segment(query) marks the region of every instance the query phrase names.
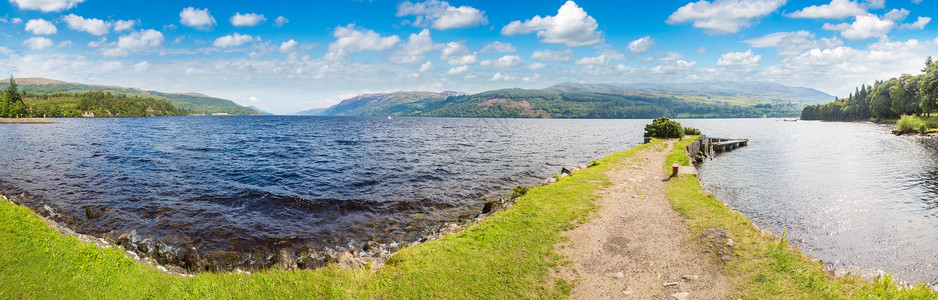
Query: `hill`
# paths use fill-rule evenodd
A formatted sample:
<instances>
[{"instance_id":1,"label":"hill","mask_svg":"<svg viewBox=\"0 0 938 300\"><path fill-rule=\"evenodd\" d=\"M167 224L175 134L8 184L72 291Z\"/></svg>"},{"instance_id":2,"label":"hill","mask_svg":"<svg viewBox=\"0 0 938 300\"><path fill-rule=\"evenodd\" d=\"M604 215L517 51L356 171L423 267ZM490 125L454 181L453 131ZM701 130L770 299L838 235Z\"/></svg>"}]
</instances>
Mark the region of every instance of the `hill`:
<instances>
[{"instance_id":1,"label":"hill","mask_svg":"<svg viewBox=\"0 0 938 300\"><path fill-rule=\"evenodd\" d=\"M332 107L302 114L311 114L337 116L422 116L445 117L509 117L532 118L655 118L663 116L683 118L786 117L798 116L802 108L808 104L831 101L834 97L813 89L785 86L772 83L747 82L742 83L715 82L710 83L676 84L633 84L629 85L564 83L543 89L507 89L488 91L471 95L461 95L454 92L433 93L427 92L400 92L384 94L368 94L347 99Z\"/></svg>"},{"instance_id":2,"label":"hill","mask_svg":"<svg viewBox=\"0 0 938 300\"><path fill-rule=\"evenodd\" d=\"M124 95L129 97L150 98L166 101L176 107L184 109L193 114L204 114L225 113L235 115L258 115L263 113L256 110L238 105L232 101L208 96L196 93L166 93L154 91L148 91L140 89L111 86L91 85L67 82L43 78L15 78L21 92L25 93L45 95L52 94L78 94L95 91L111 92L116 95ZM6 88L10 83L0 81L0 89Z\"/></svg>"}]
</instances>

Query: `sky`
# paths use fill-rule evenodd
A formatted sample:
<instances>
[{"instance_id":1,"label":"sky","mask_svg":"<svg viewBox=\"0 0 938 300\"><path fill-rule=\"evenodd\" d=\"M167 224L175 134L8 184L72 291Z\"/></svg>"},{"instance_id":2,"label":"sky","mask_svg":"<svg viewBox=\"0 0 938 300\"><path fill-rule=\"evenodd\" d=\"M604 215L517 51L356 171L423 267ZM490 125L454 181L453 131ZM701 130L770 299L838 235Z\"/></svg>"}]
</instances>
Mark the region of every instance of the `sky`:
<instances>
[{"instance_id":1,"label":"sky","mask_svg":"<svg viewBox=\"0 0 938 300\"><path fill-rule=\"evenodd\" d=\"M0 72L3 76L40 77L80 83L132 87L168 92L198 92L281 114L329 106L359 94L412 90L474 92L503 88L542 88L561 83L619 83L723 81L761 81L814 88L836 96L846 96L858 86L905 73L919 74L927 56L938 56L938 24L930 21L938 15L938 0L802 1L771 0L655 1L440 1L436 0L310 1L196 1L0 0Z\"/></svg>"}]
</instances>

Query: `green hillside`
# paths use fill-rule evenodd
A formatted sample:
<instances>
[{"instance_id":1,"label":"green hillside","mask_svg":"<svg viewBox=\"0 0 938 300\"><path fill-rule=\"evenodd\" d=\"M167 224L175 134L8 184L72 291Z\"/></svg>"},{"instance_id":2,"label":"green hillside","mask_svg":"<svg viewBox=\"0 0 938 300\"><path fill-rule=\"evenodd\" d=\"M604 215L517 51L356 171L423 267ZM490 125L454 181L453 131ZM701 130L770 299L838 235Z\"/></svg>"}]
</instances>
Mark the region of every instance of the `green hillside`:
<instances>
[{"instance_id":1,"label":"green hillside","mask_svg":"<svg viewBox=\"0 0 938 300\"><path fill-rule=\"evenodd\" d=\"M77 94L96 91L110 92L115 95L124 95L128 97L149 98L167 101L176 107L187 110L191 114L215 114L222 113L234 115L257 115L262 114L254 109L241 106L229 100L221 99L193 93L187 94L166 93L129 88L72 83L39 78L17 78L20 92L40 95L49 94ZM0 81L0 89L6 88L9 83Z\"/></svg>"}]
</instances>

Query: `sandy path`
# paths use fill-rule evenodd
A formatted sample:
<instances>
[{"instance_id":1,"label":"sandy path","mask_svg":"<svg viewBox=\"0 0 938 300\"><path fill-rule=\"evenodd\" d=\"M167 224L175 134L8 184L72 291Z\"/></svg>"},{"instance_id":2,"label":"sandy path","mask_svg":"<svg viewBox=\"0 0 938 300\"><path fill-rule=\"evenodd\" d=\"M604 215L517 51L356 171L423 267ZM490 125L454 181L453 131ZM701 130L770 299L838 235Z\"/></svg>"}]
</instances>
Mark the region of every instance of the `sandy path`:
<instances>
[{"instance_id":1,"label":"sandy path","mask_svg":"<svg viewBox=\"0 0 938 300\"><path fill-rule=\"evenodd\" d=\"M665 156L674 144L669 142L665 151L658 152L650 148L636 154L628 163L607 173L615 184L601 193L602 197L598 202L601 206L593 220L565 233L571 241L559 250L574 261L573 279L577 280L572 297L576 299L726 299L732 290L732 286L721 274L718 266L698 250L679 214L673 210L666 196L664 186L667 175L662 173Z\"/></svg>"}]
</instances>

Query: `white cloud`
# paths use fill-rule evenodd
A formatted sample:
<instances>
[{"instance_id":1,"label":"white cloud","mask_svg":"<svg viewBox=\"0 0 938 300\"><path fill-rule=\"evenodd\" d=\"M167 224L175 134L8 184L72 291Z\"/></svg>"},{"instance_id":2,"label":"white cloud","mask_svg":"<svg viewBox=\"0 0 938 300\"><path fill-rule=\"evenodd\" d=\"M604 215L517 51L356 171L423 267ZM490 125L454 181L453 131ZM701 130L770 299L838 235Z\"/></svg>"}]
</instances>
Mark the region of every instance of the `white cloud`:
<instances>
[{"instance_id":1,"label":"white cloud","mask_svg":"<svg viewBox=\"0 0 938 300\"><path fill-rule=\"evenodd\" d=\"M147 61L142 61L133 65L133 70L137 72L141 72L149 70L151 64Z\"/></svg>"},{"instance_id":2,"label":"white cloud","mask_svg":"<svg viewBox=\"0 0 938 300\"><path fill-rule=\"evenodd\" d=\"M215 20L211 15L207 8L201 9L196 9L193 7L187 7L180 12L180 23L187 26L195 28L201 30L209 30L213 26L217 24Z\"/></svg>"},{"instance_id":3,"label":"white cloud","mask_svg":"<svg viewBox=\"0 0 938 300\"><path fill-rule=\"evenodd\" d=\"M464 66L455 67L448 70L447 73L451 75L460 74L465 73L469 69L468 65L462 65Z\"/></svg>"},{"instance_id":4,"label":"white cloud","mask_svg":"<svg viewBox=\"0 0 938 300\"><path fill-rule=\"evenodd\" d=\"M161 32L151 29L147 29L145 30L135 31L123 36L121 36L116 44L116 48L107 49L101 54L105 56L126 56L130 53L155 48L160 46L164 40L164 36Z\"/></svg>"},{"instance_id":5,"label":"white cloud","mask_svg":"<svg viewBox=\"0 0 938 300\"><path fill-rule=\"evenodd\" d=\"M425 53L442 49L445 45L436 43L432 39L429 29L424 29L419 33L410 35L407 42L402 45L398 50L394 52L390 58L391 62L404 63L418 63L426 61Z\"/></svg>"},{"instance_id":6,"label":"white cloud","mask_svg":"<svg viewBox=\"0 0 938 300\"><path fill-rule=\"evenodd\" d=\"M261 22L265 21L267 19L262 15L253 13L249 13L245 14L236 13L235 15L230 18L230 23L235 26L255 26Z\"/></svg>"},{"instance_id":7,"label":"white cloud","mask_svg":"<svg viewBox=\"0 0 938 300\"><path fill-rule=\"evenodd\" d=\"M490 81L510 81L515 80L518 78L513 76L502 75L501 72L496 72L498 73L494 74Z\"/></svg>"},{"instance_id":8,"label":"white cloud","mask_svg":"<svg viewBox=\"0 0 938 300\"><path fill-rule=\"evenodd\" d=\"M881 9L885 7L885 0L867 0L867 2L870 8L877 9ZM915 0L913 0L914 3Z\"/></svg>"},{"instance_id":9,"label":"white cloud","mask_svg":"<svg viewBox=\"0 0 938 300\"><path fill-rule=\"evenodd\" d=\"M33 37L24 41L23 45L28 45L30 49L36 50L40 50L48 47L52 47L53 43L50 39L42 37Z\"/></svg>"},{"instance_id":10,"label":"white cloud","mask_svg":"<svg viewBox=\"0 0 938 300\"><path fill-rule=\"evenodd\" d=\"M706 47L701 46L696 52L696 53L701 54L707 53L705 52L707 51Z\"/></svg>"},{"instance_id":11,"label":"white cloud","mask_svg":"<svg viewBox=\"0 0 938 300\"><path fill-rule=\"evenodd\" d=\"M657 66L653 67L650 71L656 74L661 74L678 72L692 69L696 64L695 60L690 62L683 60L677 60L673 62L663 62Z\"/></svg>"},{"instance_id":12,"label":"white cloud","mask_svg":"<svg viewBox=\"0 0 938 300\"><path fill-rule=\"evenodd\" d=\"M85 2L83 0L9 0L21 9L28 10L39 10L43 12L57 12L73 8L79 3Z\"/></svg>"},{"instance_id":13,"label":"white cloud","mask_svg":"<svg viewBox=\"0 0 938 300\"><path fill-rule=\"evenodd\" d=\"M512 53L517 51L517 47L509 43L502 42L498 41L495 41L484 46L480 53L486 54L487 53Z\"/></svg>"},{"instance_id":14,"label":"white cloud","mask_svg":"<svg viewBox=\"0 0 938 300\"><path fill-rule=\"evenodd\" d=\"M649 63L654 62L654 58L652 57L646 57L642 59L641 62L645 63Z\"/></svg>"},{"instance_id":15,"label":"white cloud","mask_svg":"<svg viewBox=\"0 0 938 300\"><path fill-rule=\"evenodd\" d=\"M289 52L293 50L298 44L295 40L291 39L287 41L285 41L281 44L279 48L281 52Z\"/></svg>"},{"instance_id":16,"label":"white cloud","mask_svg":"<svg viewBox=\"0 0 938 300\"><path fill-rule=\"evenodd\" d=\"M92 18L86 19L82 17L72 14L70 14L63 17L67 24L70 29L87 32L88 33L99 36L109 33L110 24L102 20Z\"/></svg>"},{"instance_id":17,"label":"white cloud","mask_svg":"<svg viewBox=\"0 0 938 300\"><path fill-rule=\"evenodd\" d=\"M420 72L425 72L429 71L433 69L433 64L429 61L428 61L421 65L420 69Z\"/></svg>"},{"instance_id":18,"label":"white cloud","mask_svg":"<svg viewBox=\"0 0 938 300\"><path fill-rule=\"evenodd\" d=\"M893 9L884 15L884 18L899 22L903 20L908 16L910 12L908 10L904 9Z\"/></svg>"},{"instance_id":19,"label":"white cloud","mask_svg":"<svg viewBox=\"0 0 938 300\"><path fill-rule=\"evenodd\" d=\"M283 16L279 16L275 19L274 24L274 26L278 27L282 27L286 24L289 23L289 20Z\"/></svg>"},{"instance_id":20,"label":"white cloud","mask_svg":"<svg viewBox=\"0 0 938 300\"><path fill-rule=\"evenodd\" d=\"M929 17L918 17L917 21L913 23L906 24L902 24L900 27L904 29L917 30L921 30L930 22L931 18Z\"/></svg>"},{"instance_id":21,"label":"white cloud","mask_svg":"<svg viewBox=\"0 0 938 300\"><path fill-rule=\"evenodd\" d=\"M755 48L776 48L776 52L781 57L790 57L799 55L808 49L817 48L833 48L843 45L843 41L835 37L831 38L827 38L815 39L815 35L807 31L800 31L796 32L781 32L769 34L762 37L742 41Z\"/></svg>"},{"instance_id":22,"label":"white cloud","mask_svg":"<svg viewBox=\"0 0 938 300\"><path fill-rule=\"evenodd\" d=\"M440 59L445 61L451 65L466 65L475 64L477 61L477 53L469 49L461 42L451 42L446 44L445 48L442 49Z\"/></svg>"},{"instance_id":23,"label":"white cloud","mask_svg":"<svg viewBox=\"0 0 938 300\"><path fill-rule=\"evenodd\" d=\"M33 19L28 21L25 25L25 30L30 32L36 35L47 35L54 34L58 31L55 25L50 22L43 19Z\"/></svg>"},{"instance_id":24,"label":"white cloud","mask_svg":"<svg viewBox=\"0 0 938 300\"><path fill-rule=\"evenodd\" d=\"M881 19L877 16L872 14L857 16L855 21L849 24L845 23L836 24L825 23L822 28L825 30L839 31L842 37L849 40L860 40L875 37L882 37L889 33L894 28L896 24L893 20L885 19Z\"/></svg>"},{"instance_id":25,"label":"white cloud","mask_svg":"<svg viewBox=\"0 0 938 300\"><path fill-rule=\"evenodd\" d=\"M56 46L60 48L71 46L72 45L72 41L62 41Z\"/></svg>"},{"instance_id":26,"label":"white cloud","mask_svg":"<svg viewBox=\"0 0 938 300\"><path fill-rule=\"evenodd\" d=\"M254 37L250 35L244 35L237 33L232 34L224 36L218 38L213 42L213 46L223 48L233 47L243 45L243 44L255 41L260 41L260 37Z\"/></svg>"},{"instance_id":27,"label":"white cloud","mask_svg":"<svg viewBox=\"0 0 938 300\"><path fill-rule=\"evenodd\" d=\"M106 41L107 43L107 38L105 37L103 37L98 40L94 41L90 41L87 45L90 47L95 48L105 45Z\"/></svg>"},{"instance_id":28,"label":"white cloud","mask_svg":"<svg viewBox=\"0 0 938 300\"><path fill-rule=\"evenodd\" d=\"M656 46L655 40L649 36L646 36L639 39L630 42L629 47L630 52L637 54L641 54L646 53Z\"/></svg>"},{"instance_id":29,"label":"white cloud","mask_svg":"<svg viewBox=\"0 0 938 300\"><path fill-rule=\"evenodd\" d=\"M548 50L544 50L534 51L531 56L532 59L536 59L544 61L568 61L574 57L575 53L570 49L565 49L563 50L554 51Z\"/></svg>"},{"instance_id":30,"label":"white cloud","mask_svg":"<svg viewBox=\"0 0 938 300\"><path fill-rule=\"evenodd\" d=\"M132 29L137 23L137 21L133 20L118 20L113 23L113 30L116 31L123 31Z\"/></svg>"},{"instance_id":31,"label":"white cloud","mask_svg":"<svg viewBox=\"0 0 938 300\"><path fill-rule=\"evenodd\" d=\"M444 30L454 28L464 28L487 24L488 20L485 16L484 12L469 6L465 6L455 7L444 1L432 0L421 2L413 3L406 1L399 4L396 16L401 17L413 15L417 17L412 24L416 26L425 27L428 25L433 28L439 30Z\"/></svg>"},{"instance_id":32,"label":"white cloud","mask_svg":"<svg viewBox=\"0 0 938 300\"><path fill-rule=\"evenodd\" d=\"M609 63L610 59L610 58L605 55L598 55L600 56L592 57L586 57L579 59L575 61L575 64L582 65L604 65Z\"/></svg>"},{"instance_id":33,"label":"white cloud","mask_svg":"<svg viewBox=\"0 0 938 300\"><path fill-rule=\"evenodd\" d=\"M786 0L714 0L713 2L703 0L688 4L680 8L669 16L665 23L674 24L689 22L693 23L693 27L703 29L708 32L717 34L726 33L734 34L739 32L742 27L748 27L752 25L755 19L769 14L785 4Z\"/></svg>"},{"instance_id":34,"label":"white cloud","mask_svg":"<svg viewBox=\"0 0 938 300\"><path fill-rule=\"evenodd\" d=\"M911 2L915 4L919 4L923 1L921 0L912 0Z\"/></svg>"},{"instance_id":35,"label":"white cloud","mask_svg":"<svg viewBox=\"0 0 938 300\"><path fill-rule=\"evenodd\" d=\"M730 52L722 55L716 64L720 66L733 66L750 67L752 68L757 67L762 58L762 55L755 55L751 49L744 52Z\"/></svg>"},{"instance_id":36,"label":"white cloud","mask_svg":"<svg viewBox=\"0 0 938 300\"><path fill-rule=\"evenodd\" d=\"M353 23L346 26L340 26L335 29L333 35L337 40L329 44L329 52L326 56L331 59L341 59L346 57L350 53L368 50L373 51L381 51L389 49L399 42L400 38L396 35L386 37L382 37L377 33L372 30L366 29L357 29Z\"/></svg>"},{"instance_id":37,"label":"white cloud","mask_svg":"<svg viewBox=\"0 0 938 300\"><path fill-rule=\"evenodd\" d=\"M863 15L867 13L866 9L862 8L860 4L855 1L847 0L832 0L829 4L808 6L801 10L785 15L792 18L830 19L842 19L848 17Z\"/></svg>"},{"instance_id":38,"label":"white cloud","mask_svg":"<svg viewBox=\"0 0 938 300\"><path fill-rule=\"evenodd\" d=\"M530 70L538 70L542 69L546 67L546 64L540 62L536 62L529 65L528 68Z\"/></svg>"},{"instance_id":39,"label":"white cloud","mask_svg":"<svg viewBox=\"0 0 938 300\"><path fill-rule=\"evenodd\" d=\"M486 60L481 62L480 64L486 66L491 66L499 68L512 68L521 66L523 63L522 59L516 55L506 55L501 57L496 60Z\"/></svg>"},{"instance_id":40,"label":"white cloud","mask_svg":"<svg viewBox=\"0 0 938 300\"><path fill-rule=\"evenodd\" d=\"M657 51L654 55L661 61L673 61L678 60L683 58L683 55L680 54L676 52L668 51Z\"/></svg>"},{"instance_id":41,"label":"white cloud","mask_svg":"<svg viewBox=\"0 0 938 300\"><path fill-rule=\"evenodd\" d=\"M598 25L595 19L589 15L573 1L567 1L558 11L557 15L544 17L536 16L523 22L519 21L513 21L502 28L501 34L509 36L517 34L524 34L535 32L542 42L547 43L562 43L569 47L577 47L597 44L603 42L602 32L598 30Z\"/></svg>"}]
</instances>

